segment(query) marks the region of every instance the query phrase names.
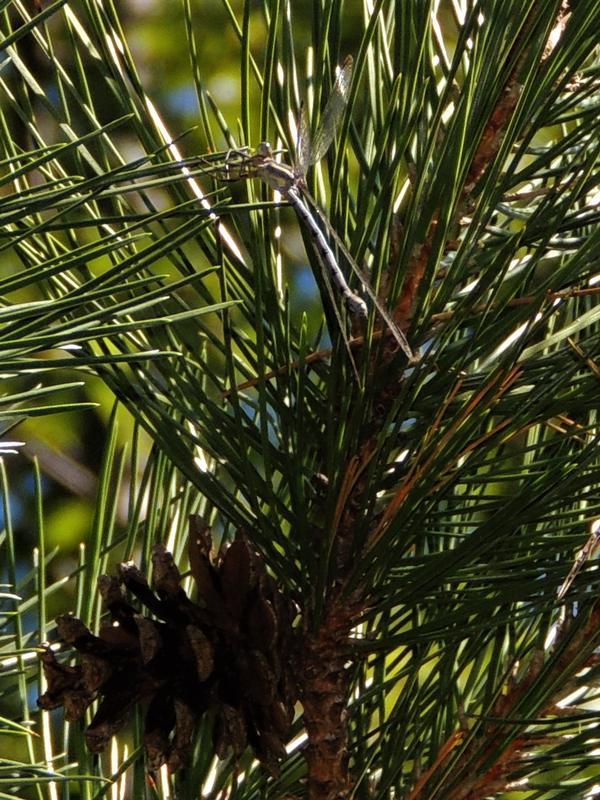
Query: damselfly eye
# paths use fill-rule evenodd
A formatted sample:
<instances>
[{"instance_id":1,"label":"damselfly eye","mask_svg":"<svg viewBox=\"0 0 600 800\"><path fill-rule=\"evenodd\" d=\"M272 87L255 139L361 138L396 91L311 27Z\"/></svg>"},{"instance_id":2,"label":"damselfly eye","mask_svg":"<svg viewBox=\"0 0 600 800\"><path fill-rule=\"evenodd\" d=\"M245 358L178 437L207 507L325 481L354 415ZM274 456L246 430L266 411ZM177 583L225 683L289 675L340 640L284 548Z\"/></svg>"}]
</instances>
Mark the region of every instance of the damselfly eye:
<instances>
[{"instance_id":1,"label":"damselfly eye","mask_svg":"<svg viewBox=\"0 0 600 800\"><path fill-rule=\"evenodd\" d=\"M272 156L272 151L271 146L269 142L261 142L257 148L257 153L260 157L269 158Z\"/></svg>"}]
</instances>

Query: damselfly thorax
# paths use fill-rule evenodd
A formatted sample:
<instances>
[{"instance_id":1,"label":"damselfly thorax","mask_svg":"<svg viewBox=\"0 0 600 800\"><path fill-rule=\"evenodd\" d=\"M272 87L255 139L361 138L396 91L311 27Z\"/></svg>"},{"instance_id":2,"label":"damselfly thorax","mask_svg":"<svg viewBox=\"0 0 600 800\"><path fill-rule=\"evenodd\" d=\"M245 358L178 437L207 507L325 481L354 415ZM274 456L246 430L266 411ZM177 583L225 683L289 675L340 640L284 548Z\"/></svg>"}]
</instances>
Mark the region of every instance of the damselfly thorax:
<instances>
[{"instance_id":1,"label":"damselfly thorax","mask_svg":"<svg viewBox=\"0 0 600 800\"><path fill-rule=\"evenodd\" d=\"M261 142L258 147L255 156L251 157L251 161L255 175L262 180L271 188L279 192L286 197L291 189L302 181L302 176L297 175L292 168L275 160L270 143L266 142Z\"/></svg>"}]
</instances>

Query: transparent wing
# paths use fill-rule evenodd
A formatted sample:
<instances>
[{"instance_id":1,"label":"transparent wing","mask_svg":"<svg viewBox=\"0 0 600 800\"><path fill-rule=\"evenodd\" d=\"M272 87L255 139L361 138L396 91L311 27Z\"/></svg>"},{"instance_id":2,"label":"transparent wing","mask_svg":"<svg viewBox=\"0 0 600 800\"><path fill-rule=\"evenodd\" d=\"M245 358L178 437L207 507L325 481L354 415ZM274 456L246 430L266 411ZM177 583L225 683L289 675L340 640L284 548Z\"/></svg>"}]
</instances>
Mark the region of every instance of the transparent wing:
<instances>
[{"instance_id":1,"label":"transparent wing","mask_svg":"<svg viewBox=\"0 0 600 800\"><path fill-rule=\"evenodd\" d=\"M310 127L306 111L306 107L302 103L298 124L298 134L296 146L296 157L295 170L296 174L303 178L305 177L309 164L312 163L311 158L311 144Z\"/></svg>"},{"instance_id":2,"label":"transparent wing","mask_svg":"<svg viewBox=\"0 0 600 800\"><path fill-rule=\"evenodd\" d=\"M313 140L309 159L306 168L310 164L314 164L321 160L332 143L334 136L348 99L348 94L353 72L353 61L352 56L348 55L339 67L333 89L322 115L319 125Z\"/></svg>"}]
</instances>

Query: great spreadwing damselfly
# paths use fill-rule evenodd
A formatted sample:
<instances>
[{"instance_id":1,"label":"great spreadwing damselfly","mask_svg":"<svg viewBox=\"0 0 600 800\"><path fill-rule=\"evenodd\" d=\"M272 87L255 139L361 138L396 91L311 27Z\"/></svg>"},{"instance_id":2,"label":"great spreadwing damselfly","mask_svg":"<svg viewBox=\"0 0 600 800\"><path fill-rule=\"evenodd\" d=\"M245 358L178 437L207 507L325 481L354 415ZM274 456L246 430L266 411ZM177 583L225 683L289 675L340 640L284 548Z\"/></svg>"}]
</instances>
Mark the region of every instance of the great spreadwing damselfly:
<instances>
[{"instance_id":1,"label":"great spreadwing damselfly","mask_svg":"<svg viewBox=\"0 0 600 800\"><path fill-rule=\"evenodd\" d=\"M341 296L348 312L352 317L365 320L368 316L368 306L361 296L351 290L340 266L335 250L341 251L345 259L358 277L363 288L399 345L411 362L415 359L406 337L387 313L368 280L343 245L340 238L308 192L306 178L308 168L322 159L332 143L347 102L353 67L353 59L349 55L338 69L334 85L314 137L311 138L305 113L301 113L295 163L291 167L276 160L269 142L260 143L254 155L238 154L242 156L238 174L240 178L258 177L287 200L310 235L320 262L324 269L324 281L331 281ZM335 313L342 325L340 316L334 304Z\"/></svg>"},{"instance_id":2,"label":"great spreadwing damselfly","mask_svg":"<svg viewBox=\"0 0 600 800\"><path fill-rule=\"evenodd\" d=\"M559 601L564 598L572 585L575 579L581 571L588 560L600 546L600 524L596 523L592 526L592 531L590 536L585 544L579 552L574 561L570 571L565 580L559 589L557 595Z\"/></svg>"}]
</instances>

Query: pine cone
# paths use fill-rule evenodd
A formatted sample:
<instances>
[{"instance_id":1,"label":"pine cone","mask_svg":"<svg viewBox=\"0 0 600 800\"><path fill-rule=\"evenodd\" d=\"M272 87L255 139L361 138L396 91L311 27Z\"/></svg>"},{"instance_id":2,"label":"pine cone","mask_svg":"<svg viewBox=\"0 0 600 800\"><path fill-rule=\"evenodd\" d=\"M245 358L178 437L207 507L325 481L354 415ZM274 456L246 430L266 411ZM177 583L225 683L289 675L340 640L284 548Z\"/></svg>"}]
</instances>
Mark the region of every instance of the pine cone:
<instances>
[{"instance_id":1,"label":"pine cone","mask_svg":"<svg viewBox=\"0 0 600 800\"><path fill-rule=\"evenodd\" d=\"M214 734L215 750L222 759L232 752L237 758L249 744L269 774L277 775L280 760L285 757L285 745L298 696L291 670L295 636L293 626L297 606L278 589L259 556L241 534L213 564L210 555L212 544L210 530L198 516L190 519L189 560L198 593L198 602L191 601L181 586L180 575L171 554L160 545L153 548L153 588L132 561L120 564L118 577L101 576L98 587L111 618L95 636L79 619L68 614L57 619L59 638L82 654L78 666L62 665L48 646L41 657L49 689L37 701L44 710L64 706L67 720L81 719L93 700L101 700L86 734L87 746L96 753L102 750L110 738L120 730L137 703L146 707L144 739L148 769L153 771L166 763L173 772L187 762L197 724L209 710L215 721ZM139 613L124 593L124 587L153 617Z\"/></svg>"}]
</instances>

